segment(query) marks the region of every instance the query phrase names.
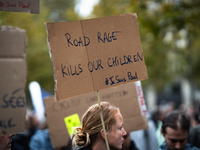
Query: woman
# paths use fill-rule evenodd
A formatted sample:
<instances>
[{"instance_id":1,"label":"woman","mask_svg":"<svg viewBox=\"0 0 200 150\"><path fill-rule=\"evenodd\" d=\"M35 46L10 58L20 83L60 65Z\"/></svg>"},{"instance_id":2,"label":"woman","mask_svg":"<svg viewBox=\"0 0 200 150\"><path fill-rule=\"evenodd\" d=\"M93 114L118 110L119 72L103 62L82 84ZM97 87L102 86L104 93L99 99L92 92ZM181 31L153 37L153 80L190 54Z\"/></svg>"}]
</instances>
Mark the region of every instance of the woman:
<instances>
[{"instance_id":1,"label":"woman","mask_svg":"<svg viewBox=\"0 0 200 150\"><path fill-rule=\"evenodd\" d=\"M102 126L100 114L99 106L100 105L96 104L90 107L85 113L82 118L82 127L80 127L76 128L77 132L73 138L72 145L73 145L73 149L79 150L107 150L105 138L104 133ZM101 108L103 116L106 131L108 142L110 149L110 150L114 150L114 149L118 150L122 149L122 144L124 140L124 136L126 135L126 132L123 127L123 119L121 114L118 108L112 106L107 102L102 102L101 104Z\"/></svg>"}]
</instances>

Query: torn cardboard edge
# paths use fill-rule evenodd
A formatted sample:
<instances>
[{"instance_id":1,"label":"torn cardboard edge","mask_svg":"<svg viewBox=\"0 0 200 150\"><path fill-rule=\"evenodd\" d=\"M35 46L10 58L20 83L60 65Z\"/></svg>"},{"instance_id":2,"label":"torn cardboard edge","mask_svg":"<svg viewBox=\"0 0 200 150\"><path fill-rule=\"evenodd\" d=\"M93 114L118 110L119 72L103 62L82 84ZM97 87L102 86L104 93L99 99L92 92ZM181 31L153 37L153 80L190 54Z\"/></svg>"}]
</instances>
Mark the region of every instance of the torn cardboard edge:
<instances>
[{"instance_id":1,"label":"torn cardboard edge","mask_svg":"<svg viewBox=\"0 0 200 150\"><path fill-rule=\"evenodd\" d=\"M49 49L49 53L53 68L54 72L54 83L55 87L54 85L54 91L58 91L57 90L57 79L56 72L53 59L52 52L49 40L49 38L48 33L49 35L47 23L44 23L47 31L47 44ZM55 93L56 96L56 92Z\"/></svg>"},{"instance_id":2,"label":"torn cardboard edge","mask_svg":"<svg viewBox=\"0 0 200 150\"><path fill-rule=\"evenodd\" d=\"M45 23L48 39L47 37L47 41L49 49L50 57L52 61L54 73L55 91L57 101L71 97L114 86L145 79L149 78L148 77L146 67L144 62L144 58L140 39L137 21L137 14L127 14L123 15L107 17L91 19L75 21L59 22ZM91 33L101 30L107 31L109 32L113 30L122 30L125 34L130 32L125 29L129 29L129 26L131 26L130 31L134 33L134 37L131 33L131 39L125 40L122 39L127 35L123 35L118 43L113 47L112 46L107 49L102 53L97 54L94 49L97 51L105 48L105 46L99 45L97 46L98 43L93 43L90 48L85 46L77 49L73 47L67 47L66 43L63 42L66 41L64 35L69 31L73 34L77 36L84 37L86 36L91 37L95 36ZM107 53L110 49L111 51L116 50L116 46L122 48L123 44L127 45L127 41L132 41L128 43L130 50L125 48L123 49L119 49L120 57L124 54L130 53L134 55L138 52L142 56L142 61L137 64L133 64L133 66L127 66L123 67L118 65L118 69L113 68L104 67L107 68L98 72L88 72L86 65L88 62L96 59L96 60L104 58L103 53L105 53L107 58ZM65 65L63 70L60 69L59 66L66 63L70 65L74 63L74 60L80 60L79 64L84 65L81 69L81 74L73 77L70 77L69 68ZM78 50L85 54L79 58L72 59L76 55L72 56L69 54ZM106 20L106 21L110 20L113 21L114 26L113 26L108 29L104 29L108 26L101 23ZM128 74L130 70L134 72L134 69L138 71L132 75ZM65 66L67 69L65 74L69 73L66 77L63 73ZM114 74L115 85L111 78ZM125 18L126 22L119 20ZM99 22L104 25L94 26L99 24ZM76 28L78 30L73 31L72 28ZM104 80L108 79L108 85ZM123 78L116 81L115 78ZM96 30L93 26L98 27ZM115 58L119 57L116 54ZM135 42L137 44L131 44ZM119 43L122 43L121 47ZM86 63L85 65L80 63ZM91 54L92 50L94 52ZM104 63L107 61L105 59ZM69 58L70 55L72 58ZM133 20L129 19L133 18ZM102 58L99 56L103 56ZM109 55L112 56L112 54Z\"/></svg>"}]
</instances>

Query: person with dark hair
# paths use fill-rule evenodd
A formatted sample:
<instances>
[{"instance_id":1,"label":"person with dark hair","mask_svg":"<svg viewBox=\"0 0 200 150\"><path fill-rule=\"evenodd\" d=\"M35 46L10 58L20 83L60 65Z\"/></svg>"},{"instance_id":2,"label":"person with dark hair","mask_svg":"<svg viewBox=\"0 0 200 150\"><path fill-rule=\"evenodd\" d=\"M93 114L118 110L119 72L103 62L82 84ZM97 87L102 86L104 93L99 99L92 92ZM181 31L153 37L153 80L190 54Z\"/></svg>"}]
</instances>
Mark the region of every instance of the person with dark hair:
<instances>
[{"instance_id":1,"label":"person with dark hair","mask_svg":"<svg viewBox=\"0 0 200 150\"><path fill-rule=\"evenodd\" d=\"M25 130L26 128L25 132L16 133L15 135L12 139L12 144L11 149L14 150L29 150L29 143L32 136L34 135L38 128L39 122L34 112L30 111L27 111L26 117Z\"/></svg>"},{"instance_id":2,"label":"person with dark hair","mask_svg":"<svg viewBox=\"0 0 200 150\"><path fill-rule=\"evenodd\" d=\"M186 117L184 113L176 111L172 111L165 115L164 119L163 117L161 132L165 140L161 146L160 146L159 150L200 150L200 149L188 143L187 142L187 137L189 132L190 126L190 122L188 118Z\"/></svg>"},{"instance_id":3,"label":"person with dark hair","mask_svg":"<svg viewBox=\"0 0 200 150\"><path fill-rule=\"evenodd\" d=\"M197 147L200 148L200 113L199 109L195 109L193 113L192 119L190 119L194 122L195 126L191 126L188 136L188 140L187 142L192 144Z\"/></svg>"},{"instance_id":4,"label":"person with dark hair","mask_svg":"<svg viewBox=\"0 0 200 150\"><path fill-rule=\"evenodd\" d=\"M73 150L107 150L106 142L103 130L102 125L100 114L100 110L102 114L104 121L108 143L109 146L111 150L121 150L124 139L124 137L127 133L123 127L123 118L118 108L114 106L110 105L110 103L106 102L101 102L101 110L99 108L99 104L92 105L85 113L82 118L82 126L76 128L77 131L72 140L72 145Z\"/></svg>"}]
</instances>

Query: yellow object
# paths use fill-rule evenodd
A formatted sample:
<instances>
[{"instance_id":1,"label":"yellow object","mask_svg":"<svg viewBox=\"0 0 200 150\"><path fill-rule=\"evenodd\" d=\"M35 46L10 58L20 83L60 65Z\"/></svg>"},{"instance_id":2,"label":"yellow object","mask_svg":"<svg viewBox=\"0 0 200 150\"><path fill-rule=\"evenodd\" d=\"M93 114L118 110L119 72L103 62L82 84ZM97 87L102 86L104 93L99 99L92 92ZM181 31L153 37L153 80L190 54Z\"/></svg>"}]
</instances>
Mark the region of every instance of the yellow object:
<instances>
[{"instance_id":1,"label":"yellow object","mask_svg":"<svg viewBox=\"0 0 200 150\"><path fill-rule=\"evenodd\" d=\"M66 125L69 135L71 136L72 132L74 127L77 127L81 125L80 120L78 114L74 114L70 116L64 118L64 121Z\"/></svg>"}]
</instances>

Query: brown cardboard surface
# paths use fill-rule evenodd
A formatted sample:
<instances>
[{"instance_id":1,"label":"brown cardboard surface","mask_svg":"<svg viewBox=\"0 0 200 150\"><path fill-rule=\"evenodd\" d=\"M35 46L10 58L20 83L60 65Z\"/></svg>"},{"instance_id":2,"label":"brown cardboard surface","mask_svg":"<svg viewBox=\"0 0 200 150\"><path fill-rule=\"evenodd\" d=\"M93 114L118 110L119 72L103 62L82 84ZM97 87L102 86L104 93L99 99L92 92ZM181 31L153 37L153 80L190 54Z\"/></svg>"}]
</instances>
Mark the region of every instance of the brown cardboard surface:
<instances>
[{"instance_id":1,"label":"brown cardboard surface","mask_svg":"<svg viewBox=\"0 0 200 150\"><path fill-rule=\"evenodd\" d=\"M25 30L23 30L16 28L9 27L0 28L0 42L1 46L0 63L0 84L1 82L0 89L0 133L5 132L8 134L10 133L25 132L25 123L26 103L25 94L26 74L26 70L27 70L25 53L26 45L26 34Z\"/></svg>"},{"instance_id":2,"label":"brown cardboard surface","mask_svg":"<svg viewBox=\"0 0 200 150\"><path fill-rule=\"evenodd\" d=\"M80 119L87 109L93 104L98 103L97 96L97 92L92 92L60 101L56 101L55 96L45 98L44 103L45 101L45 107L47 119L50 135L51 142L54 148L63 146L67 145L68 139L69 141L70 136L67 129L65 125L64 118L72 115L77 113ZM135 130L144 129L148 128L148 125L146 117L142 115L138 101L138 97L136 89L135 83L129 83L122 85L113 87L106 89L100 90L100 97L101 101L108 101L113 105L119 107L124 120L124 127L127 132L133 131Z\"/></svg>"},{"instance_id":3,"label":"brown cardboard surface","mask_svg":"<svg viewBox=\"0 0 200 150\"><path fill-rule=\"evenodd\" d=\"M18 28L10 27L2 27L0 31L1 31L0 33L1 41L0 39L1 50L0 57L9 58L16 58L14 57L20 58L24 58L26 57L25 48L27 45L26 37L26 33L25 31ZM17 46L17 51L16 48L16 44ZM8 31L9 29L9 33ZM17 39L16 37L17 35Z\"/></svg>"},{"instance_id":4,"label":"brown cardboard surface","mask_svg":"<svg viewBox=\"0 0 200 150\"><path fill-rule=\"evenodd\" d=\"M0 0L0 11L6 11L19 12L23 12L32 13L39 14L39 7L40 1L38 0Z\"/></svg>"},{"instance_id":5,"label":"brown cardboard surface","mask_svg":"<svg viewBox=\"0 0 200 150\"><path fill-rule=\"evenodd\" d=\"M48 35L49 48L54 68L55 79L56 99L59 101L71 97L119 85L146 79L148 78L139 34L136 14L127 14L125 15L115 16L102 18L77 21L46 23Z\"/></svg>"}]
</instances>

